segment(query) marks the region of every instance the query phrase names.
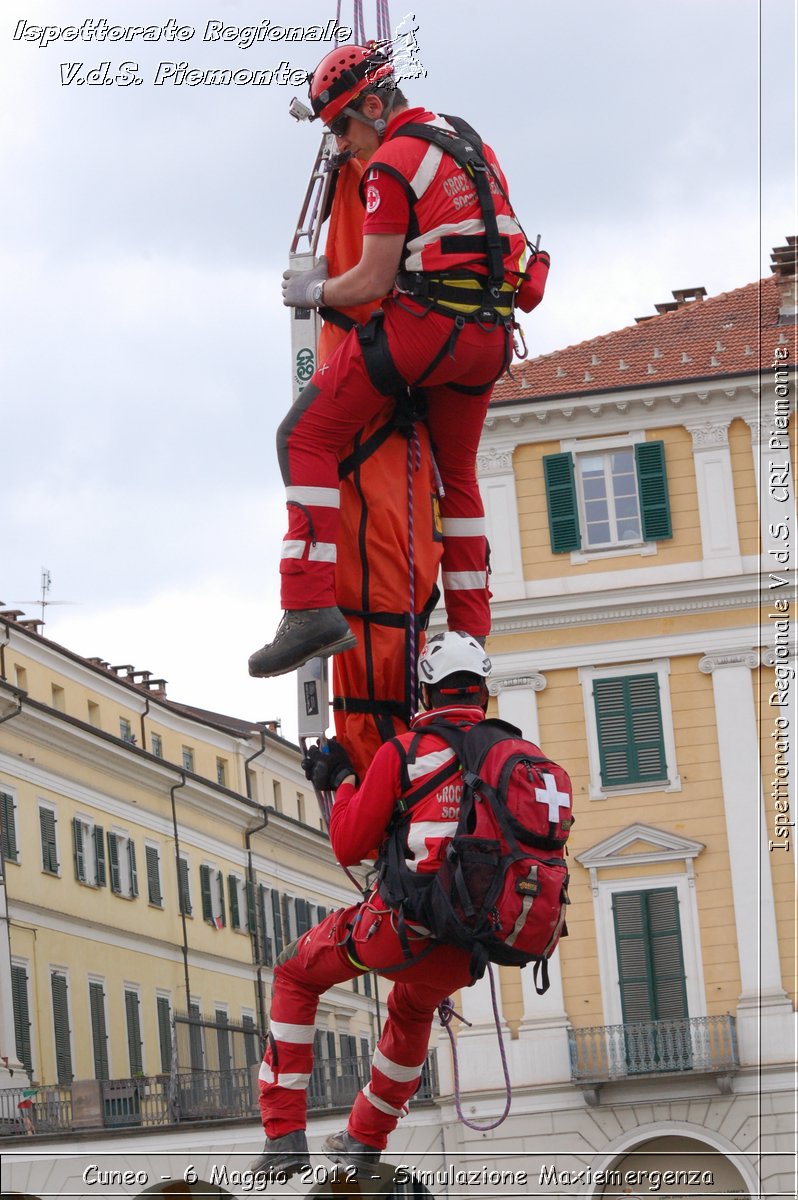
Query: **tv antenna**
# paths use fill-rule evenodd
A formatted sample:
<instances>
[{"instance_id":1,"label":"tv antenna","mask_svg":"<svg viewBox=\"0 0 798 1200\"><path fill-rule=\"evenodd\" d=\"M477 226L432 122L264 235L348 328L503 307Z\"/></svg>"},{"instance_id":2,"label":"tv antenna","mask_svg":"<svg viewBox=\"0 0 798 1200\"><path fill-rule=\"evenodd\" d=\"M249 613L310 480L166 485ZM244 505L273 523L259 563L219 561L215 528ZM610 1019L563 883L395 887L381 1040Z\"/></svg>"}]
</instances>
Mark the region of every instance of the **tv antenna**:
<instances>
[{"instance_id":1,"label":"tv antenna","mask_svg":"<svg viewBox=\"0 0 798 1200\"><path fill-rule=\"evenodd\" d=\"M76 603L77 602L53 600L48 599L52 581L50 571L46 567L42 567L41 571L40 584L41 596L35 600L22 600L12 601L12 603L29 605L38 604L41 608L41 613L40 622L43 629L45 624L45 612L46 608L52 605L67 605Z\"/></svg>"}]
</instances>

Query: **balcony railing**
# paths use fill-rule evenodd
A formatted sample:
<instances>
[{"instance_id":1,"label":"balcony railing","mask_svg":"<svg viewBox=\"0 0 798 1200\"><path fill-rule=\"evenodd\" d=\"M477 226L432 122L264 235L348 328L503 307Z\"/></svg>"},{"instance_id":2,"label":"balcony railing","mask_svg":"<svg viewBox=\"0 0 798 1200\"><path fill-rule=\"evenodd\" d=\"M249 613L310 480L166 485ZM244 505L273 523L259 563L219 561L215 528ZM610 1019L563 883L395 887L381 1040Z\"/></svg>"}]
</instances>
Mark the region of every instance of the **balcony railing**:
<instances>
[{"instance_id":1,"label":"balcony railing","mask_svg":"<svg viewBox=\"0 0 798 1200\"><path fill-rule=\"evenodd\" d=\"M681 1072L727 1074L739 1065L734 1017L727 1015L582 1028L568 1031L572 1078L575 1082L596 1084L645 1075L657 1075Z\"/></svg>"},{"instance_id":2,"label":"balcony railing","mask_svg":"<svg viewBox=\"0 0 798 1200\"><path fill-rule=\"evenodd\" d=\"M231 1119L257 1119L260 1115L258 1100L258 1064L225 1070L188 1070L169 1075L135 1077L108 1081L84 1081L71 1085L40 1086L31 1098L22 1088L0 1090L0 1138L32 1134L70 1133L73 1129L148 1127L165 1126L189 1121ZM315 1063L308 1094L309 1113L348 1108L369 1077L370 1061L367 1055ZM432 1053L425 1064L416 1100L432 1100L439 1092L436 1059ZM30 1107L19 1108L19 1103L31 1099ZM73 1097L73 1087L81 1094L79 1099Z\"/></svg>"}]
</instances>

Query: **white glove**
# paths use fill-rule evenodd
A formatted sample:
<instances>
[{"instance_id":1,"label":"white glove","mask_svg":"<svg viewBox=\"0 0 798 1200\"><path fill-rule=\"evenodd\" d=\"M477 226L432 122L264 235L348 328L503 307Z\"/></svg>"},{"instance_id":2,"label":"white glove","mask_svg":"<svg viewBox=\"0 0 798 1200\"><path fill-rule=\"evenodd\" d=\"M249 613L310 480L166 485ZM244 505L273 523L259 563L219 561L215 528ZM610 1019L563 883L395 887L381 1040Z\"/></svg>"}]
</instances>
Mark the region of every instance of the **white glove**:
<instances>
[{"instance_id":1,"label":"white glove","mask_svg":"<svg viewBox=\"0 0 798 1200\"><path fill-rule=\"evenodd\" d=\"M328 263L326 257L321 257L316 266L308 270L300 270L290 269L284 272L282 285L283 301L284 306L306 308L317 308L321 305L320 287L328 278Z\"/></svg>"}]
</instances>

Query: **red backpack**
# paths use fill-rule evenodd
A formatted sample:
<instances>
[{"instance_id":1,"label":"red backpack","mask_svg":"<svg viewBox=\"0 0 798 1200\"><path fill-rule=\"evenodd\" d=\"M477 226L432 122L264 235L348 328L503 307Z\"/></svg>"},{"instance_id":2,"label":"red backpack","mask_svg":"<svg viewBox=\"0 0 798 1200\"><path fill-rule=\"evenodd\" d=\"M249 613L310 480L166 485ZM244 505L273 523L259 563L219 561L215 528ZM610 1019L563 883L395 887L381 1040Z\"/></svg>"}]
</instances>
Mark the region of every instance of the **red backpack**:
<instances>
[{"instance_id":1,"label":"red backpack","mask_svg":"<svg viewBox=\"0 0 798 1200\"><path fill-rule=\"evenodd\" d=\"M548 989L547 962L564 931L568 878L564 849L573 823L571 785L567 773L522 736L521 731L504 721L488 719L465 729L443 721L425 725L424 732L436 734L454 749L463 771L463 789L458 824L438 873L419 878L405 863L403 830L413 806L396 816L380 861L380 895L399 913L401 929L405 919L425 925L438 941L471 951L473 978L481 977L488 961L506 965L535 964L535 984L540 995Z\"/></svg>"}]
</instances>

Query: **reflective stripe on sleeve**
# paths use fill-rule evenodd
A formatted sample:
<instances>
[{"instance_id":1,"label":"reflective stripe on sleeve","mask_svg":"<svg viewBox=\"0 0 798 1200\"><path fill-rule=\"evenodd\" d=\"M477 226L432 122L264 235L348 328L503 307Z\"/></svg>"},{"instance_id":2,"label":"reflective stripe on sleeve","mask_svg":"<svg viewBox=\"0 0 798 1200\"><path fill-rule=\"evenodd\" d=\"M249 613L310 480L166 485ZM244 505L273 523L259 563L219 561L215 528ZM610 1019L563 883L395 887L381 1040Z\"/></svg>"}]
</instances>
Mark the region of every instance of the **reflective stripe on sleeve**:
<instances>
[{"instance_id":1,"label":"reflective stripe on sleeve","mask_svg":"<svg viewBox=\"0 0 798 1200\"><path fill-rule=\"evenodd\" d=\"M468 537L483 536L486 532L484 516L473 518L442 518L442 529L444 537Z\"/></svg>"},{"instance_id":2,"label":"reflective stripe on sleeve","mask_svg":"<svg viewBox=\"0 0 798 1200\"><path fill-rule=\"evenodd\" d=\"M340 494L337 488L306 486L287 486L286 491L286 500L288 501L307 505L340 508Z\"/></svg>"},{"instance_id":3,"label":"reflective stripe on sleeve","mask_svg":"<svg viewBox=\"0 0 798 1200\"><path fill-rule=\"evenodd\" d=\"M443 572L443 580L444 588L450 591L485 589L486 585L486 573L482 571L473 571L471 572Z\"/></svg>"}]
</instances>

